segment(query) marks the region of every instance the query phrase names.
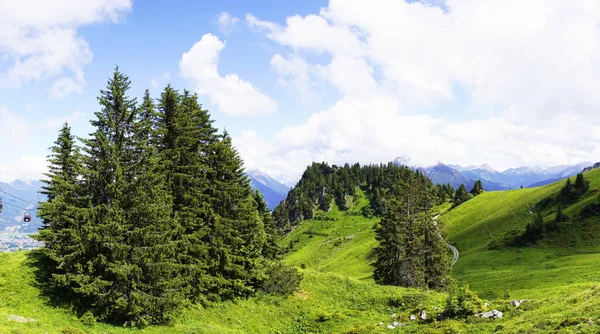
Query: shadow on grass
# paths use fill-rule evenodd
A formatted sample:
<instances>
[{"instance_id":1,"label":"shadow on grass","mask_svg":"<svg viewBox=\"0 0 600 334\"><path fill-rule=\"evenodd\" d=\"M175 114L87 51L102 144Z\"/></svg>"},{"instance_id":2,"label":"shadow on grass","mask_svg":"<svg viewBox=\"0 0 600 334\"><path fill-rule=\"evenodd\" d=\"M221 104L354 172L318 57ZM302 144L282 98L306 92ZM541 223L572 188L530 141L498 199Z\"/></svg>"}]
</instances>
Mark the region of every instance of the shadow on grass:
<instances>
[{"instance_id":1,"label":"shadow on grass","mask_svg":"<svg viewBox=\"0 0 600 334\"><path fill-rule=\"evenodd\" d=\"M83 300L81 297L73 295L68 289L59 286L55 284L50 273L54 271L55 267L54 262L45 255L41 249L38 249L27 252L26 257L26 266L33 269L35 280L34 286L40 290L48 305L54 307L58 307L68 309L74 312L80 317L89 309L87 300Z\"/></svg>"}]
</instances>

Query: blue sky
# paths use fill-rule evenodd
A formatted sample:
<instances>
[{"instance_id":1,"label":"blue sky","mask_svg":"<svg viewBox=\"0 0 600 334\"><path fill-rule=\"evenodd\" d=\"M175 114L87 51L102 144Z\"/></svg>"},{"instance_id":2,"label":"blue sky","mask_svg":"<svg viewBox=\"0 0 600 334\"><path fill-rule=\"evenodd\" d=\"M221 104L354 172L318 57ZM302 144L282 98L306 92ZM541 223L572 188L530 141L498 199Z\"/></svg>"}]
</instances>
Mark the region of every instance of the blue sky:
<instances>
[{"instance_id":1,"label":"blue sky","mask_svg":"<svg viewBox=\"0 0 600 334\"><path fill-rule=\"evenodd\" d=\"M38 178L44 170L44 159L62 121L69 119L76 135L84 136L91 131L88 121L98 109L96 97L116 65L132 79L131 95L140 96L147 87L156 98L167 83L201 93L200 102L210 111L219 128L227 128L249 169L260 169L282 180L295 179L311 161L370 163L388 161L400 155L409 157L414 164L426 165L435 163L488 164L500 169L524 165L548 166L596 159L600 153L598 124L595 109L600 82L599 39L596 27L600 22L600 9L592 3L576 4L550 0L524 4L518 1L492 1L484 3L472 0L390 1L333 0L329 1L160 1L101 0L86 2L69 1L53 6L35 0L0 5L0 29L8 32L0 36L0 101L0 142L4 144L0 158L0 180L9 181L18 177Z\"/></svg>"}]
</instances>

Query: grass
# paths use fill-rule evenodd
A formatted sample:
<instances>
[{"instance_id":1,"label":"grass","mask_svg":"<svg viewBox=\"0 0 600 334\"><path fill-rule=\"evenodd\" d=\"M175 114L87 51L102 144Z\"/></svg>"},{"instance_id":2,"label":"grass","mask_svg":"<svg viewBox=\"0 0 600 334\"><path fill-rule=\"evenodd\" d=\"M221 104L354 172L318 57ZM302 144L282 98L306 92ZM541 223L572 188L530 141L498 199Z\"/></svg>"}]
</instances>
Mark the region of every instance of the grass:
<instances>
[{"instance_id":1,"label":"grass","mask_svg":"<svg viewBox=\"0 0 600 334\"><path fill-rule=\"evenodd\" d=\"M591 190L575 203L563 209L570 217L560 232L535 245L524 247L508 247L501 242L508 231L523 229L532 218L530 211L535 204L560 190L564 181L544 187L485 193L451 210L448 203L434 208L435 214L442 214L438 220L447 233L449 241L459 249L460 257L451 274L460 283L467 284L494 308L504 312L504 317L490 322L475 318L464 321L443 321L417 325L406 320L419 309L426 309L431 317L443 306L446 295L442 293L376 285L372 278L372 251L375 244L373 226L379 218L365 218L359 212L369 201L360 191L350 212L341 212L334 206L330 212L318 212L313 219L302 222L292 233L281 240L283 248L293 247L285 256L284 261L299 268L304 274L300 292L287 298L268 296L260 296L235 302L225 302L206 309L199 307L183 310L179 319L172 326L155 326L143 329L130 329L98 323L94 326L85 325L73 310L55 304L44 295L36 277L35 251L0 254L0 333L61 333L67 326L88 333L308 333L386 333L395 313L399 322L408 323L401 332L414 333L543 333L598 332L600 321L600 222L598 217L580 220L577 213L587 205L596 201L600 184L600 169L584 174L591 182ZM10 315L34 319L34 322L19 323L9 320ZM520 309L509 306L510 299L527 299ZM541 212L547 222L555 216L554 207ZM488 248L491 243L500 243L496 250Z\"/></svg>"}]
</instances>

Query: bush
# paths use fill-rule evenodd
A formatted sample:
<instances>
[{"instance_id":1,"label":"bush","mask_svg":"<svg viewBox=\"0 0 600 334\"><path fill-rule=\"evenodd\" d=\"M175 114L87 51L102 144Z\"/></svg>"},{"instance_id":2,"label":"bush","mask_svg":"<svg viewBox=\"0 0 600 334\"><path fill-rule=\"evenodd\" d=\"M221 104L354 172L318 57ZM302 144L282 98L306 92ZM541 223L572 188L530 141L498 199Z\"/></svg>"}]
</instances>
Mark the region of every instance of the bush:
<instances>
[{"instance_id":1,"label":"bush","mask_svg":"<svg viewBox=\"0 0 600 334\"><path fill-rule=\"evenodd\" d=\"M482 311L483 309L483 302L475 293L470 290L468 286L462 286L462 287L454 289L447 299L443 316L446 318L465 318L469 316Z\"/></svg>"},{"instance_id":2,"label":"bush","mask_svg":"<svg viewBox=\"0 0 600 334\"><path fill-rule=\"evenodd\" d=\"M273 262L268 265L266 269L267 278L262 283L262 290L268 294L289 295L299 290L300 281L302 281L303 275L295 268L280 262Z\"/></svg>"},{"instance_id":3,"label":"bush","mask_svg":"<svg viewBox=\"0 0 600 334\"><path fill-rule=\"evenodd\" d=\"M96 324L96 319L92 312L88 311L89 312L84 313L80 319L81 322L85 325L89 327L94 327Z\"/></svg>"},{"instance_id":4,"label":"bush","mask_svg":"<svg viewBox=\"0 0 600 334\"><path fill-rule=\"evenodd\" d=\"M80 329L72 327L65 327L61 328L61 333L64 334L84 334L84 332Z\"/></svg>"}]
</instances>

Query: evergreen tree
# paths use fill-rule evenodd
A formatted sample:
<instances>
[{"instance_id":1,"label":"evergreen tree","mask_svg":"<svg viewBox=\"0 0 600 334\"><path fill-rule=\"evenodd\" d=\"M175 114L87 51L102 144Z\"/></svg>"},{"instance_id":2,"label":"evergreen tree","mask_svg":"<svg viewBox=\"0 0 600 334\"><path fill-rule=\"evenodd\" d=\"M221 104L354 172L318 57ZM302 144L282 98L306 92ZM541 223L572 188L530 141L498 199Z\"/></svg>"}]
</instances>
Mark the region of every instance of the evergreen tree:
<instances>
[{"instance_id":1,"label":"evergreen tree","mask_svg":"<svg viewBox=\"0 0 600 334\"><path fill-rule=\"evenodd\" d=\"M428 180L420 173L413 174L410 170L404 169L402 181L393 187L388 214L381 220L376 229L376 239L379 243L375 250L376 256L374 278L379 284L397 285L409 287L428 287L434 289L444 288L447 284L450 265L448 254L438 229L431 219L430 210L435 190Z\"/></svg>"},{"instance_id":2,"label":"evergreen tree","mask_svg":"<svg viewBox=\"0 0 600 334\"><path fill-rule=\"evenodd\" d=\"M138 275L138 269L129 262L132 249L128 243L127 236L132 229L131 222L127 222L125 203L127 199L126 170L131 158L127 150L131 147L132 124L136 113L136 101L126 96L131 83L128 77L116 70L98 99L103 110L95 113L96 119L91 122L95 129L90 139L84 139L85 186L90 198L89 217L83 227L86 261L80 264L85 270L76 277L75 292L91 299L98 316L112 321L125 322L137 318L132 312L131 298L132 288L137 282L133 278Z\"/></svg>"},{"instance_id":3,"label":"evergreen tree","mask_svg":"<svg viewBox=\"0 0 600 334\"><path fill-rule=\"evenodd\" d=\"M91 122L96 129L89 139L84 140L86 154L84 158L85 165L84 180L90 198L89 217L82 228L86 257L79 265L80 270L75 277L74 291L90 299L98 316L107 320L134 325L142 325L169 321L181 303L183 290L174 258L177 251L173 235L178 229L169 216L170 199L166 194L162 176L158 172L158 161L149 143L150 123L147 114L152 112L152 107L146 98L143 114L136 106L136 100L126 96L130 86L129 78L117 69L98 99L102 109Z\"/></svg>"},{"instance_id":4,"label":"evergreen tree","mask_svg":"<svg viewBox=\"0 0 600 334\"><path fill-rule=\"evenodd\" d=\"M193 300L204 302L218 298L214 286L218 284L217 273L209 274L209 244L215 219L210 203L211 198L209 192L211 185L208 176L211 172L208 159L214 150L211 146L216 145L216 132L206 111L202 110L197 101L197 96L185 91L181 96L172 86L167 86L161 95L155 121L158 150L163 164L163 174L172 197L171 216L182 228L181 240L178 259L183 269L181 275L190 287L190 296Z\"/></svg>"},{"instance_id":5,"label":"evergreen tree","mask_svg":"<svg viewBox=\"0 0 600 334\"><path fill-rule=\"evenodd\" d=\"M567 178L565 184L561 190L559 196L559 198L563 200L563 201L567 201L571 199L573 197L574 189L573 185L570 179L571 178Z\"/></svg>"},{"instance_id":6,"label":"evergreen tree","mask_svg":"<svg viewBox=\"0 0 600 334\"><path fill-rule=\"evenodd\" d=\"M81 158L69 126L66 122L61 129L48 157L49 166L49 172L44 174L46 178L41 193L47 196L47 200L40 203L37 212L38 216L42 218L43 224L35 238L45 243L42 252L51 260L51 265L48 269L52 282L59 287L69 287L72 276L78 272L77 266L82 260L84 246L82 242L81 229L81 224L85 217L85 211L82 207L85 202L82 198L81 188L78 179L81 174Z\"/></svg>"},{"instance_id":7,"label":"evergreen tree","mask_svg":"<svg viewBox=\"0 0 600 334\"><path fill-rule=\"evenodd\" d=\"M524 236L526 242L535 242L543 237L545 231L545 227L543 218L539 212L534 216L533 222L527 224L526 229Z\"/></svg>"},{"instance_id":8,"label":"evergreen tree","mask_svg":"<svg viewBox=\"0 0 600 334\"><path fill-rule=\"evenodd\" d=\"M589 190L589 187L590 181L584 179L583 173L578 173L576 177L576 180L574 184L574 187L577 191L577 197L581 196L583 194Z\"/></svg>"},{"instance_id":9,"label":"evergreen tree","mask_svg":"<svg viewBox=\"0 0 600 334\"><path fill-rule=\"evenodd\" d=\"M557 210L555 218L555 222L560 223L560 222L564 222L568 220L568 216L562 212L562 205L559 204Z\"/></svg>"},{"instance_id":10,"label":"evergreen tree","mask_svg":"<svg viewBox=\"0 0 600 334\"><path fill-rule=\"evenodd\" d=\"M483 188L481 180L477 180L474 184L473 188L471 189L470 193L476 196L483 192Z\"/></svg>"},{"instance_id":11,"label":"evergreen tree","mask_svg":"<svg viewBox=\"0 0 600 334\"><path fill-rule=\"evenodd\" d=\"M276 259L279 253L279 247L277 241L279 234L276 226L275 221L263 198L261 193L256 189L254 192L254 197L259 215L264 227L266 238L262 252L263 256L268 259Z\"/></svg>"},{"instance_id":12,"label":"evergreen tree","mask_svg":"<svg viewBox=\"0 0 600 334\"><path fill-rule=\"evenodd\" d=\"M465 202L469 199L469 196L464 185L465 184L461 184L455 194L453 207L455 207Z\"/></svg>"},{"instance_id":13,"label":"evergreen tree","mask_svg":"<svg viewBox=\"0 0 600 334\"><path fill-rule=\"evenodd\" d=\"M216 215L210 239L209 272L219 279L214 287L214 293L224 298L231 298L247 296L253 293L255 288L264 278L264 264L262 260L262 253L266 239L264 226L256 210L255 201L248 178L244 175L243 162L233 147L228 134L225 130L219 142L215 146L215 153L209 167L212 173L209 177L211 184L210 190L211 206Z\"/></svg>"},{"instance_id":14,"label":"evergreen tree","mask_svg":"<svg viewBox=\"0 0 600 334\"><path fill-rule=\"evenodd\" d=\"M133 133L130 152L131 160L126 173L127 178L126 219L131 225L127 240L131 250L128 261L138 270L131 279L136 286L131 293L130 314L137 325L146 325L152 323L164 323L173 320L177 309L183 304L187 288L186 282L180 277L181 267L176 260L179 251L182 229L177 220L171 218L171 198L164 178L160 171L160 161L155 147L151 145L152 121L154 106L147 90L141 108L136 115L136 122L133 126Z\"/></svg>"}]
</instances>

